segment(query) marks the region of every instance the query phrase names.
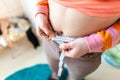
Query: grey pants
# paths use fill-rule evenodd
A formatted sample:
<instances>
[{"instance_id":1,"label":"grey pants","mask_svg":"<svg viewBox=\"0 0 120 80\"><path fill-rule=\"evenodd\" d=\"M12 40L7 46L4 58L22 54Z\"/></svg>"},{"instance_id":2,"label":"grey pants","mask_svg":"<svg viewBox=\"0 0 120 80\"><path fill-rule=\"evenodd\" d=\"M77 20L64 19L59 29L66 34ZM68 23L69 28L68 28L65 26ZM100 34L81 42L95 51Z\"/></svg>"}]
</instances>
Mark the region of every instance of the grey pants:
<instances>
[{"instance_id":1,"label":"grey pants","mask_svg":"<svg viewBox=\"0 0 120 80\"><path fill-rule=\"evenodd\" d=\"M85 77L89 74L96 70L99 66L101 62L101 53L87 53L87 54L81 57L77 58L75 58L65 57L64 62L67 66L69 74L68 80L79 80L84 77ZM56 73L57 75L58 68L59 58L61 50L59 48L58 44L52 41L48 41L50 42L44 40L43 43L43 47L46 52L47 57L49 65L52 71Z\"/></svg>"}]
</instances>

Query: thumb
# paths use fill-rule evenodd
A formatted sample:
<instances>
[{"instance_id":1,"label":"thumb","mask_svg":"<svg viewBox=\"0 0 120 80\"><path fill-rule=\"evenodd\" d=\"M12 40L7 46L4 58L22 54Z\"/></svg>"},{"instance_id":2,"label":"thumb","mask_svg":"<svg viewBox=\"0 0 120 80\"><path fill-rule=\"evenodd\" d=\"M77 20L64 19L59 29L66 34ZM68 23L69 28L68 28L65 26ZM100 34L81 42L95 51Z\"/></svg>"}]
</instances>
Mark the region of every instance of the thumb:
<instances>
[{"instance_id":1,"label":"thumb","mask_svg":"<svg viewBox=\"0 0 120 80\"><path fill-rule=\"evenodd\" d=\"M53 33L55 32L50 29L48 28L50 27L43 27L42 29L46 35L50 37L50 38L54 37L55 34Z\"/></svg>"},{"instance_id":2,"label":"thumb","mask_svg":"<svg viewBox=\"0 0 120 80\"><path fill-rule=\"evenodd\" d=\"M72 47L72 43L71 42L69 43L64 43L59 46L62 50L65 50L73 48Z\"/></svg>"}]
</instances>

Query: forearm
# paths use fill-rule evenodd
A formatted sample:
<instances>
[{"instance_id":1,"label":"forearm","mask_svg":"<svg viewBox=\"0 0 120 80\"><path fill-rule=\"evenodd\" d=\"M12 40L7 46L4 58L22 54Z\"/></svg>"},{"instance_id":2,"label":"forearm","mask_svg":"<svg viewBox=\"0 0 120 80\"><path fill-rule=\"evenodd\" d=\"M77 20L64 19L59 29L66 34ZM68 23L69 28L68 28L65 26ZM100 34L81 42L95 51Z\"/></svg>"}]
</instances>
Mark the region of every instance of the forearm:
<instances>
[{"instance_id":1,"label":"forearm","mask_svg":"<svg viewBox=\"0 0 120 80\"><path fill-rule=\"evenodd\" d=\"M84 37L88 45L89 51L90 52L101 52L106 50L118 44L120 40L120 19L117 21L112 25L108 28L97 32L98 33L94 33L88 36L86 36Z\"/></svg>"}]
</instances>

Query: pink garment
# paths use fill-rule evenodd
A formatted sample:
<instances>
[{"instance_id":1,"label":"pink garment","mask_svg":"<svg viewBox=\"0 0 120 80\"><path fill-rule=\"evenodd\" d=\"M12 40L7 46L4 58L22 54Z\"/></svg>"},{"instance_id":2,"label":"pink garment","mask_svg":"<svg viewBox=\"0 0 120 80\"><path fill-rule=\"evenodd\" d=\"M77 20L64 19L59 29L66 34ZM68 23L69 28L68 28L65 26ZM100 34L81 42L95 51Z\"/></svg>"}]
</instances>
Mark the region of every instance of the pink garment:
<instances>
[{"instance_id":1,"label":"pink garment","mask_svg":"<svg viewBox=\"0 0 120 80\"><path fill-rule=\"evenodd\" d=\"M56 2L65 6L73 8L83 13L84 14L86 14L91 16L102 17L106 17L104 18L108 17L107 18L116 16L120 15L120 0L53 0Z\"/></svg>"},{"instance_id":2,"label":"pink garment","mask_svg":"<svg viewBox=\"0 0 120 80\"><path fill-rule=\"evenodd\" d=\"M49 11L48 13L48 6L41 5L37 5L36 8L36 12L35 16L40 13L42 13L46 15L48 18L49 13L48 15Z\"/></svg>"},{"instance_id":3,"label":"pink garment","mask_svg":"<svg viewBox=\"0 0 120 80\"><path fill-rule=\"evenodd\" d=\"M86 40L89 50L90 54L92 52L102 52L102 48L104 43L102 39L101 40L100 36L95 33L92 34L88 36L85 36L84 39Z\"/></svg>"},{"instance_id":4,"label":"pink garment","mask_svg":"<svg viewBox=\"0 0 120 80\"><path fill-rule=\"evenodd\" d=\"M88 45L89 51L90 52L98 52L105 51L106 50L113 47L119 43L120 39L120 21L119 23L120 20L117 20L119 21L115 21L117 22L115 23L106 29L104 31L105 31L104 33L104 37L103 35L102 38L99 36L101 35L99 35L96 33L91 34L88 36L86 36L84 37ZM107 41L104 41L107 40L108 41L110 37L112 38L112 42L110 42L108 43L113 45L109 46L108 44L103 44ZM109 37L110 36L106 37L108 35L105 35L107 33L111 36ZM103 47L106 46L108 46L104 48L106 49L103 50ZM99 31L97 32L99 32L103 31L103 30ZM103 38L104 38L104 40L102 39Z\"/></svg>"}]
</instances>

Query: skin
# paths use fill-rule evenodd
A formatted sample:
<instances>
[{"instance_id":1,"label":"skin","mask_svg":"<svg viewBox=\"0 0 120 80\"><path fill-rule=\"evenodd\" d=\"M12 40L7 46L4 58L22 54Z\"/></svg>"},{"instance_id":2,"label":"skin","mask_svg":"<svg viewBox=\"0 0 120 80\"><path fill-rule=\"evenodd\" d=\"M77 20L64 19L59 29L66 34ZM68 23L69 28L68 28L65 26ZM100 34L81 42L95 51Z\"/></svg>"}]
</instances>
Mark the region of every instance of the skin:
<instances>
[{"instance_id":1,"label":"skin","mask_svg":"<svg viewBox=\"0 0 120 80\"><path fill-rule=\"evenodd\" d=\"M75 40L69 43L65 43L60 45L60 47L65 55L66 56L74 58L77 58L89 52L89 50L86 41L82 37L86 35L90 35L90 34L106 28L113 24L120 16L117 16L109 18L104 18L92 16L86 15L74 9L70 8L64 6L54 2L55 1L49 0L49 22L47 18L44 14L38 14L36 17L36 30L38 35L43 38L47 39L48 41L57 34L57 35L71 37L80 37Z\"/></svg>"}]
</instances>

